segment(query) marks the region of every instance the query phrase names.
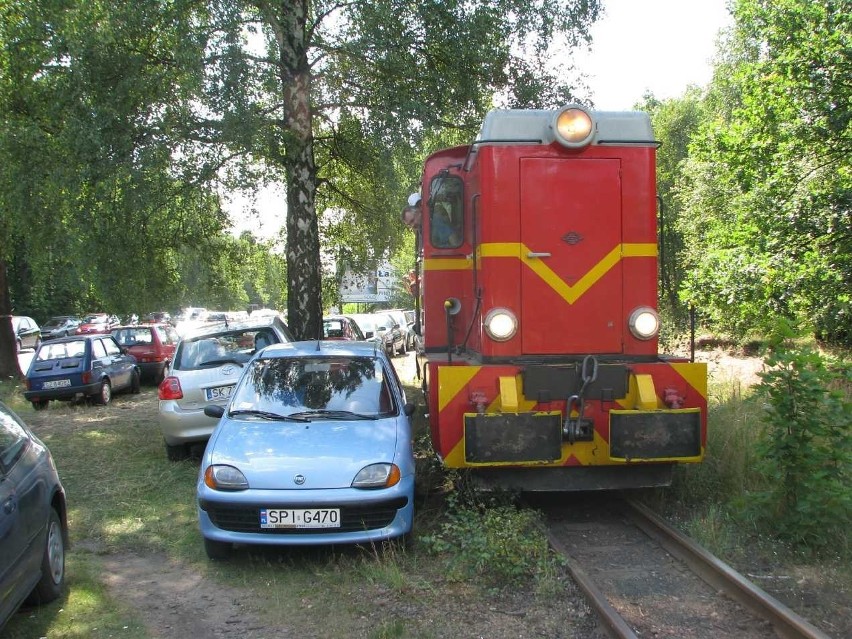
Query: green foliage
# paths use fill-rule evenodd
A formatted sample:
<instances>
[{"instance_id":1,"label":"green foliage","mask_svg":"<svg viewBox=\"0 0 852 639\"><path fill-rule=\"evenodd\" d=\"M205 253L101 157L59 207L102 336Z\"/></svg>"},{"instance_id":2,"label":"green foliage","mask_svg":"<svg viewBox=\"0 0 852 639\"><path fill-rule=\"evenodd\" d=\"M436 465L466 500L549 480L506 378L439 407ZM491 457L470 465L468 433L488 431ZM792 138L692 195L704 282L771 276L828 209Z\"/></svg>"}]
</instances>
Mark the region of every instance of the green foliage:
<instances>
[{"instance_id":1,"label":"green foliage","mask_svg":"<svg viewBox=\"0 0 852 639\"><path fill-rule=\"evenodd\" d=\"M734 3L735 30L727 42L727 58L718 64L706 106L706 116L691 145L681 192L684 204L682 226L690 259L683 295L704 309L713 326L741 337L751 331L769 332L777 316L813 329L818 336L845 344L852 338L852 316L850 310L852 271L852 205L852 168L850 152L852 113L845 107L850 98L849 76L852 66L852 28L845 3L834 0L740 0Z\"/></svg>"},{"instance_id":2,"label":"green foliage","mask_svg":"<svg viewBox=\"0 0 852 639\"><path fill-rule=\"evenodd\" d=\"M662 143L657 153L657 191L661 201L659 213L660 221L659 241L660 245L660 310L665 314L668 325L682 331L687 327L688 315L688 305L681 302L678 295L683 282L685 260L684 232L679 223L683 216L683 204L677 196L677 189L682 178L683 164L688 156L689 144L704 118L703 96L697 88L691 86L682 98L660 102L648 94L639 108L650 112L655 138Z\"/></svg>"},{"instance_id":3,"label":"green foliage","mask_svg":"<svg viewBox=\"0 0 852 639\"><path fill-rule=\"evenodd\" d=\"M453 493L448 498L447 520L434 535L421 537L419 541L432 552L446 556L447 578L457 581L484 581L494 586L502 586L525 582L539 575L553 574L556 560L549 548L547 540L539 526L538 514L533 511L519 509L499 497L473 502Z\"/></svg>"},{"instance_id":4,"label":"green foliage","mask_svg":"<svg viewBox=\"0 0 852 639\"><path fill-rule=\"evenodd\" d=\"M747 512L757 521L791 542L818 550L849 551L847 533L852 521L852 406L848 396L852 377L852 369L847 364L836 369L829 368L818 353L808 348L793 349L783 337L776 340L766 362L769 370L761 374L762 381L756 391L766 400L763 438L758 447L759 469L766 479L766 488L748 493Z\"/></svg>"}]
</instances>

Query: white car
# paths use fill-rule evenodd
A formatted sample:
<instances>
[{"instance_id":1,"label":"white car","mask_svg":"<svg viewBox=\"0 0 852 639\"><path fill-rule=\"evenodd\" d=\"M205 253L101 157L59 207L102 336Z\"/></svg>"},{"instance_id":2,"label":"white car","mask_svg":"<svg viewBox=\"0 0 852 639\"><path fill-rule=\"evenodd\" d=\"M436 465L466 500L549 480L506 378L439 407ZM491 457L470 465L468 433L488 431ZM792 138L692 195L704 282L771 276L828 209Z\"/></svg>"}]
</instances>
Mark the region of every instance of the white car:
<instances>
[{"instance_id":1,"label":"white car","mask_svg":"<svg viewBox=\"0 0 852 639\"><path fill-rule=\"evenodd\" d=\"M164 440L168 458L174 462L188 457L192 445L206 443L218 421L204 414L204 407L211 404L225 405L246 363L262 348L273 343L290 342L294 340L283 320L278 316L252 318L245 322L208 326L182 337L165 377L158 387L159 409L159 424Z\"/></svg>"}]
</instances>

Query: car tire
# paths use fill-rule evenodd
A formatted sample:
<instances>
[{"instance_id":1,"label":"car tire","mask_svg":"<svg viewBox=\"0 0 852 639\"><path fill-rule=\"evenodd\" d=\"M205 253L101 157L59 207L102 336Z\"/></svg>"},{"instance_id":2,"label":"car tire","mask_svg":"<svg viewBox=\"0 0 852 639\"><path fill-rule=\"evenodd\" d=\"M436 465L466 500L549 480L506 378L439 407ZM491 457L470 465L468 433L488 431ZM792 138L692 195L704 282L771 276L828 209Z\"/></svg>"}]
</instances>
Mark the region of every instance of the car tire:
<instances>
[{"instance_id":1,"label":"car tire","mask_svg":"<svg viewBox=\"0 0 852 639\"><path fill-rule=\"evenodd\" d=\"M131 376L131 381L130 392L133 394L139 394L141 390L141 382L140 375L139 371L134 369Z\"/></svg>"},{"instance_id":2,"label":"car tire","mask_svg":"<svg viewBox=\"0 0 852 639\"><path fill-rule=\"evenodd\" d=\"M189 453L188 448L185 444L173 445L166 443L165 446L168 460L174 462L182 461L189 458Z\"/></svg>"},{"instance_id":3,"label":"car tire","mask_svg":"<svg viewBox=\"0 0 852 639\"><path fill-rule=\"evenodd\" d=\"M49 404L49 400L36 400L31 402L34 410L38 411L43 410L47 408Z\"/></svg>"},{"instance_id":4,"label":"car tire","mask_svg":"<svg viewBox=\"0 0 852 639\"><path fill-rule=\"evenodd\" d=\"M65 580L65 546L62 525L59 515L55 509L51 507L47 525L47 531L45 545L41 565L42 576L40 580L27 598L27 603L35 605L52 601L56 599L62 594Z\"/></svg>"},{"instance_id":5,"label":"car tire","mask_svg":"<svg viewBox=\"0 0 852 639\"><path fill-rule=\"evenodd\" d=\"M233 546L231 543L212 540L204 538L204 545L205 551L209 559L222 561L227 560L231 557Z\"/></svg>"},{"instance_id":6,"label":"car tire","mask_svg":"<svg viewBox=\"0 0 852 639\"><path fill-rule=\"evenodd\" d=\"M107 405L111 400L112 396L112 392L111 385L108 379L103 379L101 385L100 392L94 397L95 403L102 405Z\"/></svg>"}]
</instances>

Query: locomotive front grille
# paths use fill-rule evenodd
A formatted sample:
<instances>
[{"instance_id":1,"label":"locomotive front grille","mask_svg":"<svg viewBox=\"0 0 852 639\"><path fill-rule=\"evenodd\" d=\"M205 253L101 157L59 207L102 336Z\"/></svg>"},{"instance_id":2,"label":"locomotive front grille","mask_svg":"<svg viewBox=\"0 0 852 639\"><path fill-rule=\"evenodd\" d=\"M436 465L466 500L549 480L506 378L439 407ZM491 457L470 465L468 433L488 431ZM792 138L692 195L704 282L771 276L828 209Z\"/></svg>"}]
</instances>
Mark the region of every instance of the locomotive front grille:
<instances>
[{"instance_id":1,"label":"locomotive front grille","mask_svg":"<svg viewBox=\"0 0 852 639\"><path fill-rule=\"evenodd\" d=\"M562 436L561 413L523 413L521 414L477 414L465 415L465 459L468 463L481 464L505 462L551 462L561 459Z\"/></svg>"},{"instance_id":2,"label":"locomotive front grille","mask_svg":"<svg viewBox=\"0 0 852 639\"><path fill-rule=\"evenodd\" d=\"M362 506L341 506L341 526L334 528L280 528L268 529L260 527L260 506L243 506L221 505L209 502L201 504L202 509L206 512L215 526L221 529L233 532L284 535L315 534L350 532L381 529L391 524L398 510L406 506L409 501L405 498L398 498L390 501ZM309 505L305 506L300 505L299 508L312 508Z\"/></svg>"}]
</instances>

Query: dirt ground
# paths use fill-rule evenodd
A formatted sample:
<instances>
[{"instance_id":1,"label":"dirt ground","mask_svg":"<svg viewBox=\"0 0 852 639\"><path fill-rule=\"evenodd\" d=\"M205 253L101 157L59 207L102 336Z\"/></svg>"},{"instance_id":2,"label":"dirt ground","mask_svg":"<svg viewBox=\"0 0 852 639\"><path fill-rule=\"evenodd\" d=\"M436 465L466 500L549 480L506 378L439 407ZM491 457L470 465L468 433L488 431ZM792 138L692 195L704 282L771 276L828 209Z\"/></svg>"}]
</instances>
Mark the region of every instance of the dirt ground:
<instances>
[{"instance_id":1,"label":"dirt ground","mask_svg":"<svg viewBox=\"0 0 852 639\"><path fill-rule=\"evenodd\" d=\"M557 605L544 605L534 592L517 591L487 594L468 592L463 584L445 584L446 592L435 592L436 582L412 597L394 596L390 589L371 587L351 595L359 605L376 612L362 615L361 631L351 637L462 637L500 639L528 637L560 637L597 638L603 635L576 587L567 579ZM315 633L318 626L295 619L286 627L270 627L266 616L256 608L249 590L210 579L163 555L102 554L104 581L114 599L128 603L142 619L151 638L220 638L323 637ZM736 568L835 638L852 636L852 594L841 589L827 577L805 567L774 566L761 562ZM710 376L736 380L745 386L754 382L762 364L758 358L735 357L720 351L699 353L698 358L709 362ZM404 382L411 383L415 378L414 356L410 354L393 360ZM396 619L401 625L382 631L375 619ZM310 605L304 604L302 613L310 615ZM418 620L408 627L405 620ZM419 396L408 399L421 401Z\"/></svg>"}]
</instances>

